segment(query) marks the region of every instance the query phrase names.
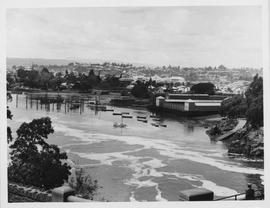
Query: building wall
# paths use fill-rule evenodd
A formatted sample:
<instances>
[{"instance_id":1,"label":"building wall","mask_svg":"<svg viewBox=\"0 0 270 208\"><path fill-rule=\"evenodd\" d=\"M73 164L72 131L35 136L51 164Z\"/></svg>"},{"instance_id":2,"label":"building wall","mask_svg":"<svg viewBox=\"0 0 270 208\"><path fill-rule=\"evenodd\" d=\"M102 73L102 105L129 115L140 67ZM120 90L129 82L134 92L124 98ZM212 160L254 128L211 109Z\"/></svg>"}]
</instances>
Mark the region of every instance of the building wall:
<instances>
[{"instance_id":1,"label":"building wall","mask_svg":"<svg viewBox=\"0 0 270 208\"><path fill-rule=\"evenodd\" d=\"M184 102L182 103L172 103L164 102L163 104L163 108L169 109L173 110L184 111Z\"/></svg>"},{"instance_id":2,"label":"building wall","mask_svg":"<svg viewBox=\"0 0 270 208\"><path fill-rule=\"evenodd\" d=\"M189 109L185 108L185 102L176 103L163 101L161 107L166 109L179 111L200 112L206 112L211 111L211 112L215 111L219 111L220 107L221 106L196 106L195 103L189 102L191 103L187 103Z\"/></svg>"},{"instance_id":3,"label":"building wall","mask_svg":"<svg viewBox=\"0 0 270 208\"><path fill-rule=\"evenodd\" d=\"M206 111L204 112L208 111L212 111L210 112L215 111L219 111L220 107L221 106L195 106L195 103L189 103L189 111Z\"/></svg>"}]
</instances>

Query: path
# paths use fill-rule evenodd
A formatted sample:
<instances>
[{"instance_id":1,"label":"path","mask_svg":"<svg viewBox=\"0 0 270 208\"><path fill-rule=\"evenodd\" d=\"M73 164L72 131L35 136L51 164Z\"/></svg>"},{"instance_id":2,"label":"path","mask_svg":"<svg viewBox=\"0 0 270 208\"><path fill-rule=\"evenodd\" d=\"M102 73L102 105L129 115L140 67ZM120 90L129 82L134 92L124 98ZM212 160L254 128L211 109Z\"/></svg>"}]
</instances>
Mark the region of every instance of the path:
<instances>
[{"instance_id":1,"label":"path","mask_svg":"<svg viewBox=\"0 0 270 208\"><path fill-rule=\"evenodd\" d=\"M246 121L242 119L239 119L239 121L235 128L230 131L229 131L222 135L216 138L216 141L223 141L225 140L236 133L239 129L243 128L246 123Z\"/></svg>"}]
</instances>

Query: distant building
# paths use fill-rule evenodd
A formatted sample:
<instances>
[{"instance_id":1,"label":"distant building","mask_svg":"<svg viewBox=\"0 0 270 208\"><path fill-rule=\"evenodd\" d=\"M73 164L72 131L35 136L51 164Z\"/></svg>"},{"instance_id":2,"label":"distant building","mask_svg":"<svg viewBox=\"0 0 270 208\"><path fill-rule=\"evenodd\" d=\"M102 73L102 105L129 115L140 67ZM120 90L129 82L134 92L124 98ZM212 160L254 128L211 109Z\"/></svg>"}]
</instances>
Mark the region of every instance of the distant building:
<instances>
[{"instance_id":1,"label":"distant building","mask_svg":"<svg viewBox=\"0 0 270 208\"><path fill-rule=\"evenodd\" d=\"M169 78L169 81L174 84L181 83L185 83L186 82L184 78L179 76L173 76Z\"/></svg>"},{"instance_id":2,"label":"distant building","mask_svg":"<svg viewBox=\"0 0 270 208\"><path fill-rule=\"evenodd\" d=\"M198 115L215 114L219 112L221 106L221 102L227 97L223 96L211 96L207 94L169 94L166 98L161 96L157 97L156 100L156 107L161 110L166 111L184 114L191 115Z\"/></svg>"}]
</instances>

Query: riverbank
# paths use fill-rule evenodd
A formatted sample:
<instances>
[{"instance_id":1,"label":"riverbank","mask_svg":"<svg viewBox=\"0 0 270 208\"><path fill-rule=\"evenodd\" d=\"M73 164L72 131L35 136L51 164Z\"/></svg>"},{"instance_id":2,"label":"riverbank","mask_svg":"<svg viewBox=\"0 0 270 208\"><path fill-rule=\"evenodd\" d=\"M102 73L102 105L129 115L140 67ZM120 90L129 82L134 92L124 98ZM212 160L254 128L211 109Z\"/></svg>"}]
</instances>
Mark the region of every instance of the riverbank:
<instances>
[{"instance_id":1,"label":"riverbank","mask_svg":"<svg viewBox=\"0 0 270 208\"><path fill-rule=\"evenodd\" d=\"M166 128L152 126L151 112L146 109L125 108L121 107L109 107L116 112L128 112L134 119L124 119L128 127L121 129L112 127L114 122L119 122L121 118L113 115L110 111L96 111L86 106L81 113L78 109L66 111L62 103L58 111L50 106L50 111L44 108L36 107L36 102L26 108L26 95L19 95L16 103L16 97L8 104L14 116L12 120L8 121L11 128L15 130L24 122L29 122L34 119L49 116L52 120L53 127L55 131L48 139L48 143L58 145L63 152L67 152L68 158L73 161L95 180L98 180L98 184L104 188L98 190L97 200L104 199L110 201L157 201L162 200L179 201L179 192L196 186L213 190L217 198L244 192L248 182L259 186L263 181L263 168L253 163L247 163L240 160L233 160L227 156L227 149L223 143L210 142L205 132L207 126L221 118L220 116L213 116L189 118L164 114L158 115L162 124L167 124ZM137 121L135 117L145 115L149 118L147 123Z\"/></svg>"},{"instance_id":2,"label":"riverbank","mask_svg":"<svg viewBox=\"0 0 270 208\"><path fill-rule=\"evenodd\" d=\"M251 160L260 161L260 162L264 160L264 138L263 140L264 135L264 131L263 127L262 127L258 129L253 129L246 127L244 127L238 131L230 138L226 141L228 148L228 154L235 157L239 156L244 157Z\"/></svg>"},{"instance_id":3,"label":"riverbank","mask_svg":"<svg viewBox=\"0 0 270 208\"><path fill-rule=\"evenodd\" d=\"M228 132L232 130L236 127L239 122L237 119L222 118L221 120L215 122L210 129L207 130L206 133L210 138L210 139L215 141L219 136L223 135Z\"/></svg>"},{"instance_id":4,"label":"riverbank","mask_svg":"<svg viewBox=\"0 0 270 208\"><path fill-rule=\"evenodd\" d=\"M250 160L262 162L264 158L264 140L263 142L264 132L263 127L258 129L254 129L246 125L244 127L237 130L232 136L228 137L224 143L228 149L228 154L230 157L246 159L244 160L248 161L252 161ZM210 139L215 141L219 137L236 128L239 122L237 119L230 119L226 118L219 121L208 130L206 132Z\"/></svg>"}]
</instances>

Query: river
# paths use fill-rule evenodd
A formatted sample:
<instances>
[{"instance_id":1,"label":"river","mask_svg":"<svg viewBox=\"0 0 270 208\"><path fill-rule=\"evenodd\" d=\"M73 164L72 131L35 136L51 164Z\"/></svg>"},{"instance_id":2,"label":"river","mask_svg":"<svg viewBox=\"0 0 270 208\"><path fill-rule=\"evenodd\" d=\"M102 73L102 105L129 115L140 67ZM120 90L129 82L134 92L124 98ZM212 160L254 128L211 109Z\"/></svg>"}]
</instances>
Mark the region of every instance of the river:
<instances>
[{"instance_id":1,"label":"river","mask_svg":"<svg viewBox=\"0 0 270 208\"><path fill-rule=\"evenodd\" d=\"M124 123L128 126L124 128L114 128L112 124L121 122L120 116L115 116L109 111L95 111L85 105L83 110L65 110L64 103L57 109L55 104L46 109L35 102L26 104L25 95L13 95L13 100L7 104L14 115L13 119L7 123L12 129L14 138L16 130L23 122L29 122L34 119L46 116L50 116L55 132L49 136L48 142L60 146L62 151L66 151L70 159L76 164L84 168L86 172L90 174L93 179L97 179L100 186L98 197L111 201L179 201L179 192L189 188L203 187L213 191L216 198L244 192L247 187L247 182L262 186L264 172L263 163L258 163L236 160L227 156L227 149L222 142L213 143L205 133L206 129L202 125L209 117L186 118L180 117L161 116L161 123L168 127L156 127L151 125L153 122L149 111L145 109L123 108L108 106L116 112L128 112L133 118L125 118ZM138 122L136 116L147 115L148 123Z\"/></svg>"}]
</instances>

